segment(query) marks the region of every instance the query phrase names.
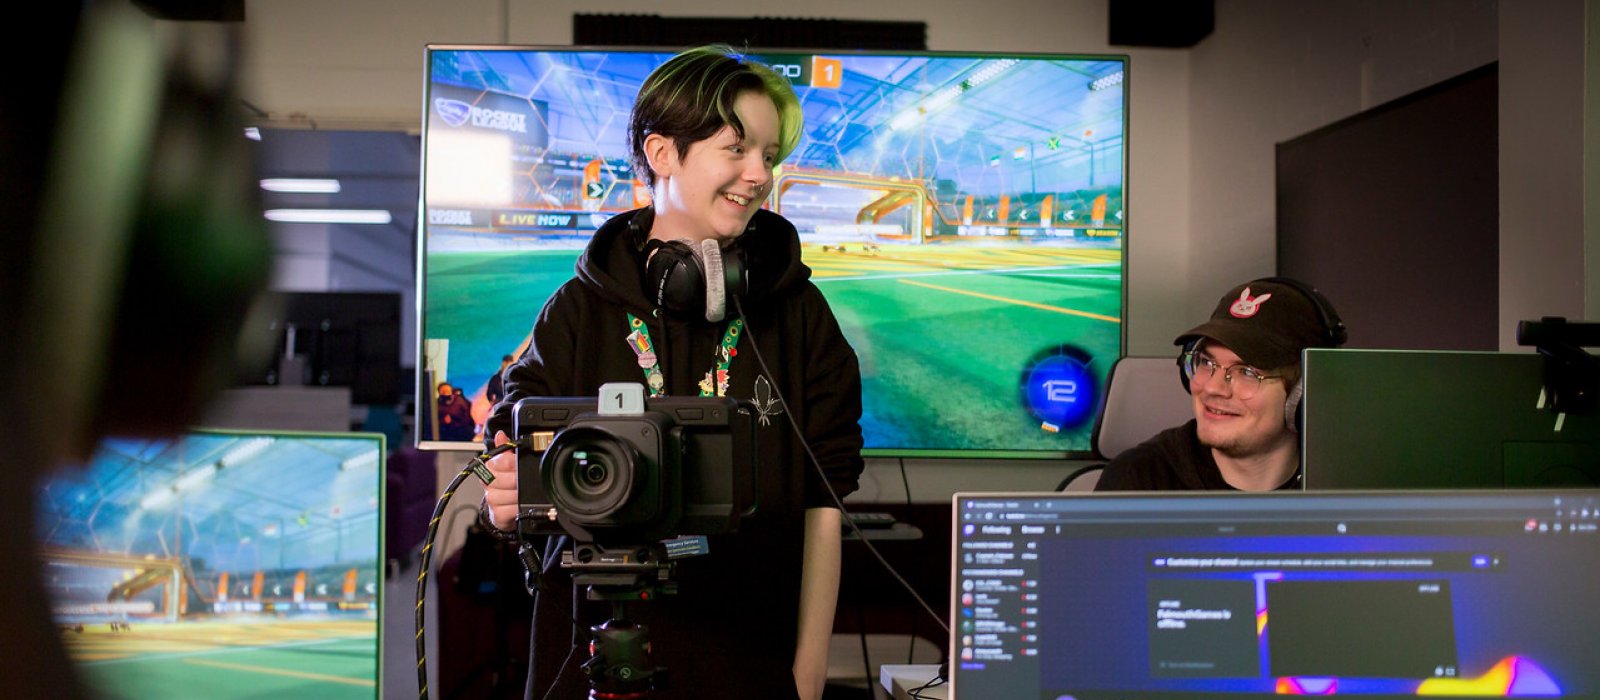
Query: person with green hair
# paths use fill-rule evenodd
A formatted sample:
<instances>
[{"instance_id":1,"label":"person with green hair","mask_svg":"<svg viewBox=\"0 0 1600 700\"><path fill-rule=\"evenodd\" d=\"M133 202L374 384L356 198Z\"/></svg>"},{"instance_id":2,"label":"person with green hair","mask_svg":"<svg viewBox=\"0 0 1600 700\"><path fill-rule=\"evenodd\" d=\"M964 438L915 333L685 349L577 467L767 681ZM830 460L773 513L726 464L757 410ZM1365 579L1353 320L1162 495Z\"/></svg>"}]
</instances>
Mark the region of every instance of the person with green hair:
<instances>
[{"instance_id":1,"label":"person with green hair","mask_svg":"<svg viewBox=\"0 0 1600 700\"><path fill-rule=\"evenodd\" d=\"M649 396L724 396L750 401L758 413L759 509L733 533L709 537L709 553L677 562L678 594L631 606L628 618L650 627L652 664L670 669L671 683L654 698L819 698L823 692L840 572L840 516L829 490L841 498L855 490L862 469L861 382L857 358L801 256L799 237L794 225L768 209L777 165L797 147L803 123L798 98L787 82L765 66L722 47L702 47L677 54L649 75L635 100L628 129L633 173L649 190L650 206L615 216L600 227L578 260L576 275L551 297L536 320L529 349L504 373L506 395L492 411L484 434L501 445L513 434L512 407L521 398L537 396L594 396L604 382L634 382L646 385ZM546 556L534 616L528 697L587 698L582 654L571 653L585 628L611 616L605 604L584 603L574 613L572 583L554 556ZM505 452L487 463L496 478L487 487L480 519L495 532L513 533L518 506L515 454Z\"/></svg>"}]
</instances>

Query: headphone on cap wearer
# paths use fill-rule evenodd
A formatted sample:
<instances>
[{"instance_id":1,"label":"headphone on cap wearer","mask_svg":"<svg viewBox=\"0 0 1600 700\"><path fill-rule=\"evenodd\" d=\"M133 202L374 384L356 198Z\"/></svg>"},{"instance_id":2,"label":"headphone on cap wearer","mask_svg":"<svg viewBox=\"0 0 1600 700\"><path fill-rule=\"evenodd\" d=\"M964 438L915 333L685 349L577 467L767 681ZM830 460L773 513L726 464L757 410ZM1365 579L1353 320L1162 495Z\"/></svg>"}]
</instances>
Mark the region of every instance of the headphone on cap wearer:
<instances>
[{"instance_id":1,"label":"headphone on cap wearer","mask_svg":"<svg viewBox=\"0 0 1600 700\"><path fill-rule=\"evenodd\" d=\"M1317 289L1293 278L1274 276L1253 280L1247 284L1272 283L1293 289L1312 302L1323 331L1318 347L1341 347L1348 339L1347 329L1331 304ZM1285 424L1290 431L1298 433L1303 419L1299 409L1304 393L1304 374L1288 389L1285 404ZM1191 393L1189 377L1184 367L1184 358L1192 352L1204 338L1195 338L1185 344L1177 359L1180 381L1186 393Z\"/></svg>"},{"instance_id":2,"label":"headphone on cap wearer","mask_svg":"<svg viewBox=\"0 0 1600 700\"><path fill-rule=\"evenodd\" d=\"M702 240L698 245L682 240L663 241L656 239L645 239L642 249L648 258L645 267L646 295L659 307L676 314L702 316L711 323L725 319L729 296L745 296L749 286L746 255L737 241L724 250L715 239ZM629 225L640 235L647 235L652 215L636 215Z\"/></svg>"}]
</instances>

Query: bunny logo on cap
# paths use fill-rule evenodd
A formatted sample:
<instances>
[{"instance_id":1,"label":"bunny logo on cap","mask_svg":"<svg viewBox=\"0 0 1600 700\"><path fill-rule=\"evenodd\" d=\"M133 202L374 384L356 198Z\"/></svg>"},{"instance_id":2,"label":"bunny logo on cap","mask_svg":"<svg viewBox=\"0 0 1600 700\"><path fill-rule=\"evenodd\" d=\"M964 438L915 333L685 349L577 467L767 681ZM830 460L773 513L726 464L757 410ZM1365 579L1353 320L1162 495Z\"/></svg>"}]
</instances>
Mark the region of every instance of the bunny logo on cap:
<instances>
[{"instance_id":1,"label":"bunny logo on cap","mask_svg":"<svg viewBox=\"0 0 1600 700\"><path fill-rule=\"evenodd\" d=\"M1254 298L1250 297L1250 287L1245 287L1236 301L1230 306L1229 311L1232 316L1239 318L1251 318L1259 311L1262 304L1273 296L1270 292Z\"/></svg>"}]
</instances>

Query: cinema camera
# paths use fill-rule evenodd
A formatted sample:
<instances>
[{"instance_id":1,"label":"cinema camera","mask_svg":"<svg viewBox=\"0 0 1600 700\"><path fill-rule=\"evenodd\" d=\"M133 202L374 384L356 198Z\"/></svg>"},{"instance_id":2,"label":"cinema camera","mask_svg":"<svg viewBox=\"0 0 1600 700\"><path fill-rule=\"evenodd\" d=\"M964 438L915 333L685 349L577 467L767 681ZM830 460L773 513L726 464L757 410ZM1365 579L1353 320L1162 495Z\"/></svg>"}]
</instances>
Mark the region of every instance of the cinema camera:
<instances>
[{"instance_id":1,"label":"cinema camera","mask_svg":"<svg viewBox=\"0 0 1600 700\"><path fill-rule=\"evenodd\" d=\"M741 518L752 515L757 504L757 476L754 443L754 410L731 398L658 397L645 402L642 384L606 384L598 399L537 397L520 400L515 407L514 426L519 444L538 433L554 432L545 450L518 450L519 533L524 536L569 534L575 542L612 546L653 543L677 535L715 534L735 531Z\"/></svg>"},{"instance_id":2,"label":"cinema camera","mask_svg":"<svg viewBox=\"0 0 1600 700\"><path fill-rule=\"evenodd\" d=\"M649 662L648 630L625 619L624 603L676 592L672 574L677 559L708 553L705 535L737 531L740 520L755 513L759 493L755 451L755 411L747 404L726 398L659 397L645 400L641 384L605 384L596 399L535 397L518 401L513 412L517 443L533 447L518 450L519 536L531 583L540 574L538 562L527 555L543 537L566 534L574 545L561 552L561 567L571 570L574 584L586 587L589 600L612 601L613 618L591 628L593 655L583 667L597 696L647 693L664 685L663 671Z\"/></svg>"}]
</instances>

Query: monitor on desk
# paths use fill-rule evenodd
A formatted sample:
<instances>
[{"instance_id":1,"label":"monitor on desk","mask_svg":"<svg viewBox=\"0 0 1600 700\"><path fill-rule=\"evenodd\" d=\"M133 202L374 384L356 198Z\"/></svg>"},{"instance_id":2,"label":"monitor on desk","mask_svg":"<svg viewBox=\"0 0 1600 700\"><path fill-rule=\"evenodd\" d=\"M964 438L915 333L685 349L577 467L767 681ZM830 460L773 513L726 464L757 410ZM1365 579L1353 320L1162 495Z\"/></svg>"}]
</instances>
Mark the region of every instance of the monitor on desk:
<instances>
[{"instance_id":1,"label":"monitor on desk","mask_svg":"<svg viewBox=\"0 0 1600 700\"><path fill-rule=\"evenodd\" d=\"M1569 490L1294 493L1074 494L957 494L954 499L950 677L952 696L964 700L1261 697L1286 694L1600 697L1600 648L1593 643L1600 621L1593 583L1600 575L1600 490Z\"/></svg>"},{"instance_id":2,"label":"monitor on desk","mask_svg":"<svg viewBox=\"0 0 1600 700\"><path fill-rule=\"evenodd\" d=\"M1304 361L1305 388L1302 462L1306 489L1600 487L1600 412L1558 414L1548 408L1544 395L1545 357L1529 353L1324 349L1308 349Z\"/></svg>"}]
</instances>

